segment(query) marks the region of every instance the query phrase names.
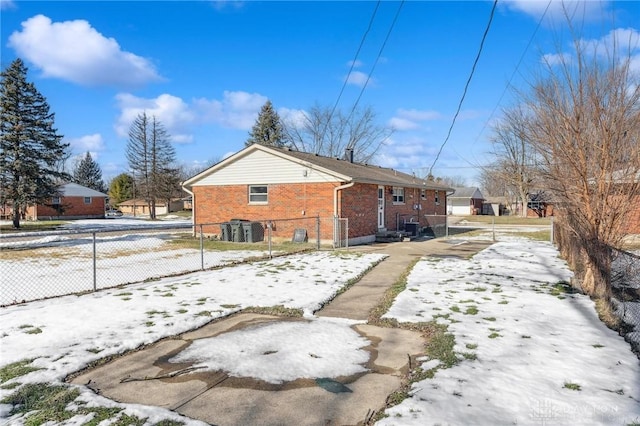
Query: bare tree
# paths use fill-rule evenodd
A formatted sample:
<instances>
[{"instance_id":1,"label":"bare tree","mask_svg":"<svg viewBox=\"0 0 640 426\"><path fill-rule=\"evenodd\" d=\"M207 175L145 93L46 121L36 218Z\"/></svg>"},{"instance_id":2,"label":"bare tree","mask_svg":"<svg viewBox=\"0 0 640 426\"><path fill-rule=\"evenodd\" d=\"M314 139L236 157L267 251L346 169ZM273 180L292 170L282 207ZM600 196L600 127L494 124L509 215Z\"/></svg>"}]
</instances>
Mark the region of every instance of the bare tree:
<instances>
[{"instance_id":1,"label":"bare tree","mask_svg":"<svg viewBox=\"0 0 640 426\"><path fill-rule=\"evenodd\" d=\"M625 235L624 224L632 204L640 192L640 78L633 71L630 55L618 55L616 48L606 50L602 45L594 46L583 42L576 37L574 43L575 54L570 58L566 55L556 55L557 62L545 64L546 76L538 79L531 93L522 97L528 116L525 127L526 139L535 148L541 164L541 173L546 185L553 195L561 224L566 231L566 236L576 242L578 249L569 255L570 261L579 261L585 266L581 274L581 289L596 299L608 301L611 295L610 279L611 267L610 246L617 246Z\"/></svg>"},{"instance_id":2,"label":"bare tree","mask_svg":"<svg viewBox=\"0 0 640 426\"><path fill-rule=\"evenodd\" d=\"M520 215L526 218L529 195L535 185L536 177L536 155L534 149L527 139L526 126L529 119L522 106L520 105L513 108L505 110L503 119L494 126L493 135L491 139L492 147L491 153L495 160L492 164L489 172L494 180L502 182L505 194L514 195L519 208Z\"/></svg>"},{"instance_id":3,"label":"bare tree","mask_svg":"<svg viewBox=\"0 0 640 426\"><path fill-rule=\"evenodd\" d=\"M155 116L149 117L143 112L137 116L130 128L126 154L128 162L134 176L134 184L147 203L151 219L156 219L156 201L170 198L173 190L178 186L179 180L178 170L172 166L175 162L175 150L170 141L170 137L161 123Z\"/></svg>"},{"instance_id":4,"label":"bare tree","mask_svg":"<svg viewBox=\"0 0 640 426\"><path fill-rule=\"evenodd\" d=\"M374 112L369 106L363 110L352 111L349 115L345 115L340 111L332 112L331 108L314 105L309 112L305 113L301 122L283 121L286 144L298 151L309 152L331 157L342 157L348 149L352 150L354 161L364 163L370 163L378 151L380 147L393 133L392 129L377 125L375 121L376 117Z\"/></svg>"}]
</instances>

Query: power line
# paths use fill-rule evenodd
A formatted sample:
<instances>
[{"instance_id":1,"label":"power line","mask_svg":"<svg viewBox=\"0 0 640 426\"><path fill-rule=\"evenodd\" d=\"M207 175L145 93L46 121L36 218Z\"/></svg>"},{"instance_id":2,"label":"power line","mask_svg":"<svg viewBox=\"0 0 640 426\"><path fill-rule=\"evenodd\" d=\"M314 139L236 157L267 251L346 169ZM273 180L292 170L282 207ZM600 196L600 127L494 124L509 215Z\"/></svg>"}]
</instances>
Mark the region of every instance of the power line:
<instances>
[{"instance_id":1,"label":"power line","mask_svg":"<svg viewBox=\"0 0 640 426\"><path fill-rule=\"evenodd\" d=\"M450 137L457 118L459 114L473 75L483 49L483 46L490 28L496 8L498 0L494 0L488 23L481 40L480 46L472 67L469 77L465 85L462 96L459 103L446 137L439 150L429 170L429 175L431 175L433 168L438 160L444 147L448 141Z\"/></svg>"},{"instance_id":2,"label":"power line","mask_svg":"<svg viewBox=\"0 0 640 426\"><path fill-rule=\"evenodd\" d=\"M362 88L348 116L347 121L348 122L355 110L369 82L388 40L389 39L405 1L402 0L399 5L395 15L388 31L379 51L372 67Z\"/></svg>"},{"instance_id":3,"label":"power line","mask_svg":"<svg viewBox=\"0 0 640 426\"><path fill-rule=\"evenodd\" d=\"M550 7L552 0L549 1L535 29L516 66L503 91L496 105L475 140L477 142L480 137L490 122L493 117L509 87L511 87L511 84L520 66L542 23Z\"/></svg>"},{"instance_id":4,"label":"power line","mask_svg":"<svg viewBox=\"0 0 640 426\"><path fill-rule=\"evenodd\" d=\"M368 34L371 29L380 4L381 0L378 0L375 7L369 22L369 24L363 35L359 46L350 67L349 71L340 91L336 101L333 107L321 134L321 140L324 138L327 128L332 117L338 105L342 95L348 82L350 76L355 66L357 59L366 39Z\"/></svg>"}]
</instances>

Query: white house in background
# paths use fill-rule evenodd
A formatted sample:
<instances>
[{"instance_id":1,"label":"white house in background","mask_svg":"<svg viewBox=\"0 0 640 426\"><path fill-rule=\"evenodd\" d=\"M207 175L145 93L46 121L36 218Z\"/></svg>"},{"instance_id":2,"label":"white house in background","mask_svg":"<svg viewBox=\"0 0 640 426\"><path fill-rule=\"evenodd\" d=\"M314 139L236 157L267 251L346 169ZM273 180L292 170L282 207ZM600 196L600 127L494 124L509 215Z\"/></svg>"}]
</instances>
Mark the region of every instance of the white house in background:
<instances>
[{"instance_id":1,"label":"white house in background","mask_svg":"<svg viewBox=\"0 0 640 426\"><path fill-rule=\"evenodd\" d=\"M484 198L478 187L456 187L454 193L448 197L447 213L451 215L476 215L482 213L482 206Z\"/></svg>"}]
</instances>

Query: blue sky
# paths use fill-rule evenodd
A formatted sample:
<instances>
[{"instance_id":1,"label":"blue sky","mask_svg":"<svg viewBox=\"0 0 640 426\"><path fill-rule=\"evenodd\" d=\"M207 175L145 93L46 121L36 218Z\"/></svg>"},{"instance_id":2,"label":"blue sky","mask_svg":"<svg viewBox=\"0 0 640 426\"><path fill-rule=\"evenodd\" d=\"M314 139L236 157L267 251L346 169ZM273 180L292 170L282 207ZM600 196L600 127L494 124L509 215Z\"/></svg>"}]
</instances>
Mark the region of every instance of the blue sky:
<instances>
[{"instance_id":1,"label":"blue sky","mask_svg":"<svg viewBox=\"0 0 640 426\"><path fill-rule=\"evenodd\" d=\"M287 1L283 2L231 1L1 1L1 66L4 70L17 56L24 60L29 69L28 79L36 84L56 115L56 127L78 156L90 151L102 168L105 181L128 169L125 153L130 123L142 110L157 116L172 136L179 162L188 166L219 160L241 149L262 105L269 99L283 119L293 118L316 105L332 107L347 80L338 108L348 113L362 92L358 106L373 108L380 126L392 126L395 130L376 158L377 164L424 176L431 166L450 128L490 16L493 1L405 1L390 34L390 28L401 2L381 1L351 74L347 76L377 4L373 1L337 2ZM464 177L469 185L477 184L478 167L486 163L492 124L512 99L507 84L523 89L531 82L543 56L572 53L558 0L500 1L459 116L433 170L433 175ZM614 30L629 40L640 70L640 2L589 1L569 4L586 40L607 42Z\"/></svg>"}]
</instances>

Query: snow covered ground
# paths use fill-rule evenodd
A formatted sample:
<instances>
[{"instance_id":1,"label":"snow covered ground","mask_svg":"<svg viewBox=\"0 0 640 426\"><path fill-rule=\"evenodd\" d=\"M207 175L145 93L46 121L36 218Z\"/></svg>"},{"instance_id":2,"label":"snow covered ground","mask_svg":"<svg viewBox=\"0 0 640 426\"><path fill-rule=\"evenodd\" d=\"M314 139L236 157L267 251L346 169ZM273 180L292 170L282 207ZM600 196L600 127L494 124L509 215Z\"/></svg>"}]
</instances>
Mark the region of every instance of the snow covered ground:
<instances>
[{"instance_id":1,"label":"snow covered ground","mask_svg":"<svg viewBox=\"0 0 640 426\"><path fill-rule=\"evenodd\" d=\"M388 416L379 425L466 425L524 424L623 425L640 421L640 366L628 343L601 323L589 298L578 294L571 294L563 283L572 275L549 243L517 240L497 243L469 260L429 258L418 263L409 277L406 291L400 294L386 316L408 322L435 320L447 326L455 341L454 350L460 361L451 368L439 368L439 360L424 360L424 370L435 369L435 376L412 385L411 397L387 411Z\"/></svg>"},{"instance_id":2,"label":"snow covered ground","mask_svg":"<svg viewBox=\"0 0 640 426\"><path fill-rule=\"evenodd\" d=\"M248 258L266 256L268 252L252 250L214 251L205 250L202 258L198 249L184 249L169 242L176 237L176 233L191 233L191 227L175 230L152 230L161 227L190 225L188 220L176 218L152 222L140 219L117 218L69 221L56 235L49 232L32 232L20 234L31 238L12 238L13 234L5 234L0 240L0 249L8 249L0 259L0 268L2 275L0 282L0 305L6 305L27 301L93 290L93 238L86 234L64 233L70 231L98 230L96 241L96 288L100 289L198 270L203 266L207 269L244 260ZM129 231L114 234L103 231L125 228ZM143 233L136 229L142 228L153 228Z\"/></svg>"},{"instance_id":3,"label":"snow covered ground","mask_svg":"<svg viewBox=\"0 0 640 426\"><path fill-rule=\"evenodd\" d=\"M434 377L413 384L411 397L385 412L388 416L377 423L381 425L486 425L529 424L614 425L640 422L640 364L627 343L598 320L592 302L585 296L565 292L566 287L558 284L572 275L551 244L507 237L469 260L424 258L415 267L408 279L407 289L398 296L387 316L403 321L422 322L437 318L455 338L454 350L460 360L451 368L438 368L439 361L424 359L423 369L436 369ZM36 371L0 383L0 400L13 393L13 383L47 383L60 386L64 377L99 359L199 327L214 318L224 316L250 306L280 306L303 309L308 323L274 324L236 331L201 341L180 355L204 368L223 369L233 375L248 376L275 383L302 377L335 377L363 369L368 342L350 328L354 321L313 317L313 313L350 280L384 257L380 254L317 252L192 274L79 296L71 296L0 308L0 367L29 359ZM85 406L115 407L125 409L112 419L126 414L148 419L149 425L167 418L190 424L200 424L158 407L115 403L79 385L80 395L69 409ZM0 423L19 424L19 417L10 415L10 406L0 404ZM272 363L263 363L267 350L285 356ZM92 417L85 412L65 424L82 424ZM309 361L309 350L323 351L323 356ZM222 344L225 350L211 352Z\"/></svg>"},{"instance_id":4,"label":"snow covered ground","mask_svg":"<svg viewBox=\"0 0 640 426\"><path fill-rule=\"evenodd\" d=\"M0 367L24 360L34 360L30 365L38 370L0 384L0 401L12 393L11 383L45 383L60 385L66 376L86 366L93 361L196 328L212 320L251 306L299 308L309 317L339 290L373 264L383 259L385 255L330 252L317 252L311 254L290 256L252 264L190 274L185 276L129 286L125 289L104 291L80 296L69 296L0 308ZM264 357L249 357L245 362L256 375L267 374L274 381L290 380L291 375L325 375L331 371L362 369L364 351L358 349L369 344L349 327L350 323L338 320L315 320L306 326L286 333L266 330L241 343L255 348L263 343L273 347L284 346L295 337L299 350L306 351L303 357L289 352L289 362L279 364L273 373L274 365L255 364ZM163 418L178 419L189 424L197 424L163 409L116 404L83 387L78 387L81 392L80 400L92 405L126 407L125 413L156 422ZM335 354L330 365L320 359L314 363L309 364L308 347L324 344L333 349ZM8 417L10 406L0 404L0 419ZM207 360L205 347L200 353L200 358ZM79 416L74 424L81 424L85 417ZM230 357L231 364L236 365L237 357ZM225 338L233 340L234 334L230 333ZM18 420L14 418L8 421L18 424ZM305 362L294 362L296 358Z\"/></svg>"}]
</instances>

